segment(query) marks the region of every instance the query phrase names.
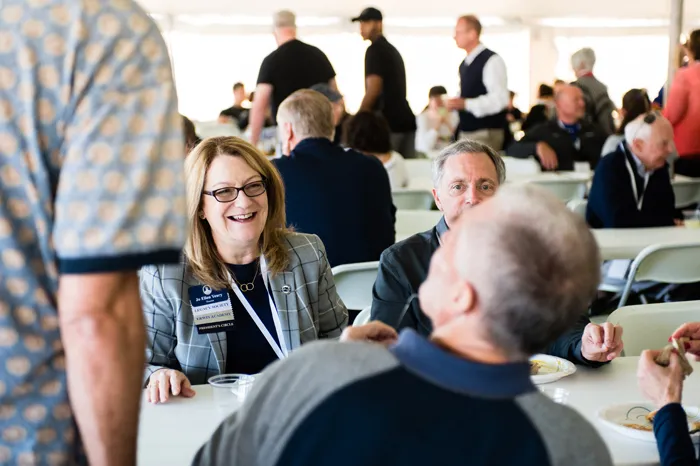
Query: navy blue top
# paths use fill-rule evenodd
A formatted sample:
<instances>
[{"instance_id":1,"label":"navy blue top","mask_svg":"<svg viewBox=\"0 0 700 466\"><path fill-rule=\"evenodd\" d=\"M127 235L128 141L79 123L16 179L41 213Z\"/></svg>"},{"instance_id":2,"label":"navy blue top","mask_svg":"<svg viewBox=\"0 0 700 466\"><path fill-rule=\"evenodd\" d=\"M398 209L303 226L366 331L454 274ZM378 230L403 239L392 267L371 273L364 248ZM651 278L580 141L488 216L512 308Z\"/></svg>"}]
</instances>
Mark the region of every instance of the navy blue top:
<instances>
[{"instance_id":1,"label":"navy blue top","mask_svg":"<svg viewBox=\"0 0 700 466\"><path fill-rule=\"evenodd\" d=\"M227 333L226 373L256 374L260 372L268 365L278 359L276 354L264 336L233 291L229 290L234 316L234 328ZM267 291L263 278L258 269L258 260L250 264L242 265L227 264L239 283L250 283L257 270L257 275L254 281L254 289L243 294L257 314L276 342L280 343L275 329Z\"/></svg>"},{"instance_id":2,"label":"navy blue top","mask_svg":"<svg viewBox=\"0 0 700 466\"><path fill-rule=\"evenodd\" d=\"M672 403L665 406L659 410L654 418L653 427L662 466L696 466L700 464L696 458L694 447L689 434L687 415L679 403Z\"/></svg>"},{"instance_id":3,"label":"navy blue top","mask_svg":"<svg viewBox=\"0 0 700 466\"><path fill-rule=\"evenodd\" d=\"M401 332L398 342L391 350L401 363L397 368L358 380L332 393L299 424L276 464L288 466L318 466L322 465L347 466L388 464L417 465L504 465L509 464L546 465L550 464L547 450L537 430L528 416L516 401L516 397L536 390L530 379L528 362L488 365L462 360L408 329ZM348 438L357 438L359 431L363 440L349 450L342 447ZM508 435L507 448L502 448L504 420L509 428L518 435Z\"/></svg>"},{"instance_id":4,"label":"navy blue top","mask_svg":"<svg viewBox=\"0 0 700 466\"><path fill-rule=\"evenodd\" d=\"M656 170L651 174L646 188L641 211L637 208L637 202L633 193L632 183L626 163L626 159L629 161L637 187L637 191L641 196L644 180L637 172L635 163L628 151L626 143L623 143L612 153L603 157L596 167L590 191L586 213L586 219L591 228L635 228L673 226L675 213L675 197L667 167Z\"/></svg>"},{"instance_id":5,"label":"navy blue top","mask_svg":"<svg viewBox=\"0 0 700 466\"><path fill-rule=\"evenodd\" d=\"M331 267L349 263L378 261L381 253L395 242L395 212L388 175L382 164L377 158L341 148L325 138L308 138L300 142L288 156L273 160L284 181L286 197L286 214L288 224L298 232L318 235L324 244Z\"/></svg>"},{"instance_id":6,"label":"navy blue top","mask_svg":"<svg viewBox=\"0 0 700 466\"><path fill-rule=\"evenodd\" d=\"M496 53L488 49L485 49L477 55L469 65L463 60L459 67L460 81L460 96L466 99L475 98L487 94L487 90L483 82L483 72L486 62ZM468 111L463 110L459 112L460 116L459 131L470 132L485 129L502 129L506 124L506 109L496 114L478 118Z\"/></svg>"}]
</instances>

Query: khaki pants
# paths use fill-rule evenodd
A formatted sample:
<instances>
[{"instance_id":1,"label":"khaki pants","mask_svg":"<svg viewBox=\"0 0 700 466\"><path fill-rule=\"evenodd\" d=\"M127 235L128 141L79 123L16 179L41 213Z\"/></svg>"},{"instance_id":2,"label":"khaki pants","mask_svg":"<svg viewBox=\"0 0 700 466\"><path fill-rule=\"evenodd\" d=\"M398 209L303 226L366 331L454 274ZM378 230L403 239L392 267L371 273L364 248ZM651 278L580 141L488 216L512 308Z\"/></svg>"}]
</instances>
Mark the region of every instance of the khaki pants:
<instances>
[{"instance_id":1,"label":"khaki pants","mask_svg":"<svg viewBox=\"0 0 700 466\"><path fill-rule=\"evenodd\" d=\"M459 140L468 139L476 141L487 145L497 151L503 150L504 136L504 129L485 129L471 132L459 132Z\"/></svg>"}]
</instances>

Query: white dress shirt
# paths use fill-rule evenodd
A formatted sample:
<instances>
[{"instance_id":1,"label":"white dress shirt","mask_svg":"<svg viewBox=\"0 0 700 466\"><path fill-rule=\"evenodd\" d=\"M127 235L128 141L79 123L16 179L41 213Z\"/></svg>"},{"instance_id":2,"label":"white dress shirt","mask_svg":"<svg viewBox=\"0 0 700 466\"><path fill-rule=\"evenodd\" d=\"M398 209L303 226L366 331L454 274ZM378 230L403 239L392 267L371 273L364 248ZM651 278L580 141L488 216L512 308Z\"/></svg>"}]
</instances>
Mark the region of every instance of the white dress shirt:
<instances>
[{"instance_id":1,"label":"white dress shirt","mask_svg":"<svg viewBox=\"0 0 700 466\"><path fill-rule=\"evenodd\" d=\"M495 54L485 63L483 71L483 83L487 91L487 94L474 98L466 99L465 106L465 110L471 113L477 118L482 118L486 116L493 115L505 110L508 105L510 98L507 81L507 74L505 62L501 56ZM472 52L468 54L464 61L468 66L472 63L478 55L486 49L484 45L480 43Z\"/></svg>"},{"instance_id":2,"label":"white dress shirt","mask_svg":"<svg viewBox=\"0 0 700 466\"><path fill-rule=\"evenodd\" d=\"M431 126L428 110L426 110L418 115L416 119L417 123L416 138L415 146L417 150L426 153L433 151L440 150L448 145L452 140L459 122L459 116L458 112L454 111L449 112L446 124L442 124L437 130Z\"/></svg>"}]
</instances>

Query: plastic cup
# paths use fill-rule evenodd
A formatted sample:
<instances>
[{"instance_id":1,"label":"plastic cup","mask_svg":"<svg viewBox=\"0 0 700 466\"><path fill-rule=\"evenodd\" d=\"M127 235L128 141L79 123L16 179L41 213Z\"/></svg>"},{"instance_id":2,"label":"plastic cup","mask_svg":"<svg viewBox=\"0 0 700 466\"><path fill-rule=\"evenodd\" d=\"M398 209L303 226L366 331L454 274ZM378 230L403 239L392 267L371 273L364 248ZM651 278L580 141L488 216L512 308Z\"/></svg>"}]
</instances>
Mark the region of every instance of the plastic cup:
<instances>
[{"instance_id":1,"label":"plastic cup","mask_svg":"<svg viewBox=\"0 0 700 466\"><path fill-rule=\"evenodd\" d=\"M556 403L564 405L568 404L569 391L565 389L561 388L550 387L544 386L538 386L539 391Z\"/></svg>"},{"instance_id":2,"label":"plastic cup","mask_svg":"<svg viewBox=\"0 0 700 466\"><path fill-rule=\"evenodd\" d=\"M218 408L225 411L232 410L239 406L243 402L250 391L256 378L246 374L222 374L208 378L208 382L213 388L213 396Z\"/></svg>"},{"instance_id":3,"label":"plastic cup","mask_svg":"<svg viewBox=\"0 0 700 466\"><path fill-rule=\"evenodd\" d=\"M700 228L700 212L696 211L684 211L684 226L687 228L691 228L695 229Z\"/></svg>"}]
</instances>

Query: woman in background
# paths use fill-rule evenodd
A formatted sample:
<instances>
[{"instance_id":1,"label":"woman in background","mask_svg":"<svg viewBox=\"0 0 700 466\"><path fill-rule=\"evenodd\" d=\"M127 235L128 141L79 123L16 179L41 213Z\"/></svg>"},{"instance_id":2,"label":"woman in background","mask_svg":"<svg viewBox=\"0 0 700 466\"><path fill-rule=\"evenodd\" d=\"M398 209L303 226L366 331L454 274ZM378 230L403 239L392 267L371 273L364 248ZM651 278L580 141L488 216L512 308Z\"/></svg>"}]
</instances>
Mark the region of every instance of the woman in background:
<instances>
[{"instance_id":1,"label":"woman in background","mask_svg":"<svg viewBox=\"0 0 700 466\"><path fill-rule=\"evenodd\" d=\"M405 187L408 183L408 174L403 156L397 152L391 149L390 129L384 117L378 114L364 111L350 117L344 128L344 146L377 158L381 161L388 173L392 190Z\"/></svg>"},{"instance_id":2,"label":"woman in background","mask_svg":"<svg viewBox=\"0 0 700 466\"><path fill-rule=\"evenodd\" d=\"M426 153L438 151L450 144L454 138L455 132L459 123L459 112L447 110L443 98L447 93L446 89L442 86L435 86L430 89L429 94L429 102L426 108L417 117L416 150Z\"/></svg>"},{"instance_id":3,"label":"woman in background","mask_svg":"<svg viewBox=\"0 0 700 466\"><path fill-rule=\"evenodd\" d=\"M663 112L673 126L674 132L674 140L679 156L675 163L675 172L679 174L694 177L700 177L700 30L695 30L690 35L688 42L685 47L688 60L687 66L677 71L669 92L667 105Z\"/></svg>"},{"instance_id":4,"label":"woman in background","mask_svg":"<svg viewBox=\"0 0 700 466\"><path fill-rule=\"evenodd\" d=\"M651 102L645 89L631 89L623 96L622 107L620 111L623 118L621 123L616 132L607 138L601 152L601 157L614 152L619 144L625 139L624 132L628 123L634 120L641 115L647 113L651 108Z\"/></svg>"}]
</instances>

